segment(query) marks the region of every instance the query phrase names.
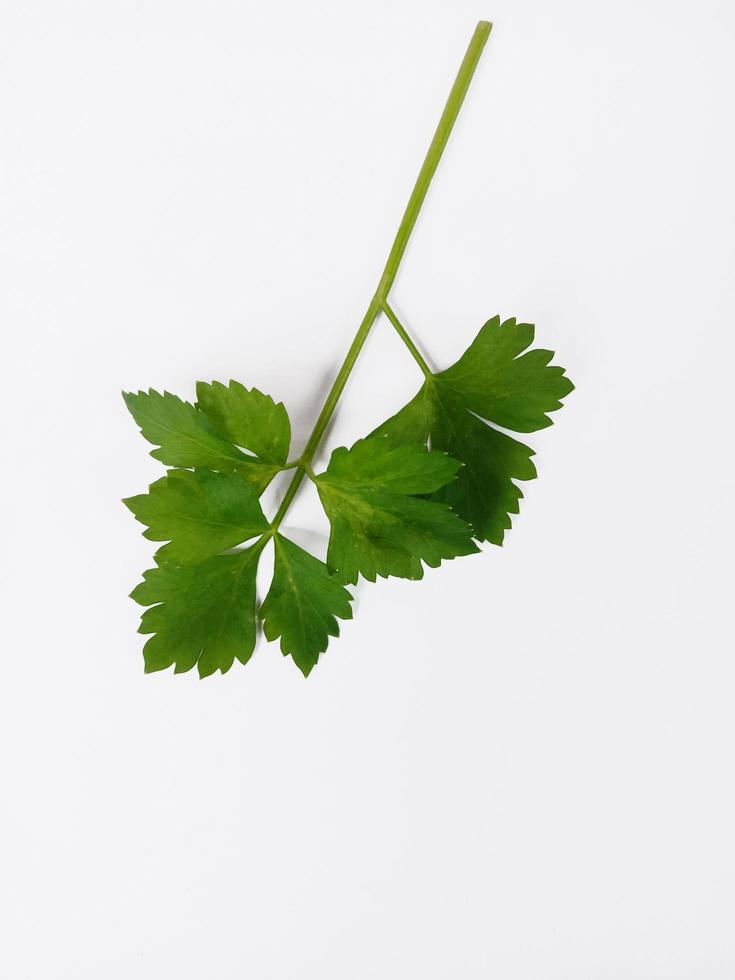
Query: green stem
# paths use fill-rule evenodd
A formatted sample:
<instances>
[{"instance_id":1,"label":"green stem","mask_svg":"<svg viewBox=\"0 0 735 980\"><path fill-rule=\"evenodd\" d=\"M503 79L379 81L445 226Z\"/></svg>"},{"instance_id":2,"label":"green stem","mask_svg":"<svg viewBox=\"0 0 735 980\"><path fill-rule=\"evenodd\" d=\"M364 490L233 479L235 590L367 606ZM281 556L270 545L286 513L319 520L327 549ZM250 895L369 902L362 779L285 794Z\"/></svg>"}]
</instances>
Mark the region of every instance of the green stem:
<instances>
[{"instance_id":1,"label":"green stem","mask_svg":"<svg viewBox=\"0 0 735 980\"><path fill-rule=\"evenodd\" d=\"M380 311L380 305L374 297L371 302L332 386L301 456L301 461L288 487L285 495L271 524L274 531L279 527L297 492L312 461L322 437L330 421L346 383L372 326Z\"/></svg>"},{"instance_id":2,"label":"green stem","mask_svg":"<svg viewBox=\"0 0 735 980\"><path fill-rule=\"evenodd\" d=\"M386 299L394 282L399 266L435 172L457 118L483 50L492 29L492 24L487 21L479 21L476 27L448 98L407 205L376 293L382 299Z\"/></svg>"},{"instance_id":3,"label":"green stem","mask_svg":"<svg viewBox=\"0 0 735 980\"><path fill-rule=\"evenodd\" d=\"M446 103L402 218L378 286L318 417L287 491L271 523L272 531L277 530L286 514L312 461L331 419L349 377L374 323L385 304L428 190L464 100L471 81L492 28L490 22L480 21L477 25Z\"/></svg>"},{"instance_id":4,"label":"green stem","mask_svg":"<svg viewBox=\"0 0 735 980\"><path fill-rule=\"evenodd\" d=\"M425 360L403 326L395 313L386 300L382 305L382 309L400 337L417 363L422 372L428 380L432 379L433 373Z\"/></svg>"}]
</instances>

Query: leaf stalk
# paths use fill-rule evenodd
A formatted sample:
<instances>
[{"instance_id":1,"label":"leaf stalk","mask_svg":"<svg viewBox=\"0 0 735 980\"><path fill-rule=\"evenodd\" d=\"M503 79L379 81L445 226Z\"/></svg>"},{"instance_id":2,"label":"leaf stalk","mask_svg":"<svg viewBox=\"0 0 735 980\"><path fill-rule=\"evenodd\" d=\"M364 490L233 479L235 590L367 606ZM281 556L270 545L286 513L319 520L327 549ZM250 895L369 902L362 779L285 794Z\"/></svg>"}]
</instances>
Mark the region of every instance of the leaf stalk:
<instances>
[{"instance_id":1,"label":"leaf stalk","mask_svg":"<svg viewBox=\"0 0 735 980\"><path fill-rule=\"evenodd\" d=\"M382 305L382 309L388 319L409 351L427 380L433 380L433 373L425 360L398 318L394 311L386 301Z\"/></svg>"},{"instance_id":2,"label":"leaf stalk","mask_svg":"<svg viewBox=\"0 0 735 980\"><path fill-rule=\"evenodd\" d=\"M271 523L271 529L275 532L280 526L311 464L351 373L377 317L384 311L402 337L423 370L428 367L403 328L396 325L387 302L404 254L429 188L463 103L492 27L489 21L480 21L476 26L405 209L378 285L324 403L284 497Z\"/></svg>"}]
</instances>

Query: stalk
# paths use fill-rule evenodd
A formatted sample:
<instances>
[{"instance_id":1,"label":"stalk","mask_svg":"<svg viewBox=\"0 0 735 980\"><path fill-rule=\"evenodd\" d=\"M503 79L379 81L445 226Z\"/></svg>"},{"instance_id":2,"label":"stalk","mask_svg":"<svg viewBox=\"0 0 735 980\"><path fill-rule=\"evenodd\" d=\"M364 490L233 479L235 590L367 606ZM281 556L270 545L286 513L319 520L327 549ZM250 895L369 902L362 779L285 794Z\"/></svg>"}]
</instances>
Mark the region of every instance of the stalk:
<instances>
[{"instance_id":1,"label":"stalk","mask_svg":"<svg viewBox=\"0 0 735 980\"><path fill-rule=\"evenodd\" d=\"M427 380L431 380L433 377L432 371L393 310L386 300L382 305L383 311L390 322L409 351Z\"/></svg>"},{"instance_id":2,"label":"stalk","mask_svg":"<svg viewBox=\"0 0 735 980\"><path fill-rule=\"evenodd\" d=\"M285 516L310 466L349 377L375 321L382 310L391 318L387 300L430 185L459 113L492 27L489 21L480 21L475 29L453 85L406 207L378 285L345 358L339 370L305 447L291 482L271 524L272 533L277 530Z\"/></svg>"}]
</instances>

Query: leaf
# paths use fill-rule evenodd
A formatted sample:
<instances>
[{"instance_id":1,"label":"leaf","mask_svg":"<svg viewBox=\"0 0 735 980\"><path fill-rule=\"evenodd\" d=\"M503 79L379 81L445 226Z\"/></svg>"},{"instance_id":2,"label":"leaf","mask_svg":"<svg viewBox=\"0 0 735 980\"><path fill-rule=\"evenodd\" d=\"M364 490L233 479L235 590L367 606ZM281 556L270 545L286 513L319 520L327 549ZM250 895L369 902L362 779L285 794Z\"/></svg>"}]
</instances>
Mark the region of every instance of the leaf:
<instances>
[{"instance_id":1,"label":"leaf","mask_svg":"<svg viewBox=\"0 0 735 980\"><path fill-rule=\"evenodd\" d=\"M501 323L497 316L486 323L466 352L450 369L430 376L414 398L405 407L379 427L375 434L386 435L393 445L421 442L446 452L465 464L455 481L433 493L432 498L449 504L462 518L472 524L476 538L500 545L511 523L509 515L517 512L522 492L513 481L535 479L537 472L530 458L534 451L487 423L491 423L525 433L551 425L548 413L559 409L573 387L562 368L549 365L554 353L540 349L522 353L533 341L534 327L511 319Z\"/></svg>"},{"instance_id":2,"label":"leaf","mask_svg":"<svg viewBox=\"0 0 735 980\"><path fill-rule=\"evenodd\" d=\"M414 494L429 494L452 482L461 465L442 452L429 452L425 445L394 446L385 437L375 436L357 442L351 449L341 448L334 451L326 472L315 478L321 500L331 524L328 563L343 583L357 583L359 574L373 582L377 575L419 579L423 576L422 561L433 568L443 560L478 552L472 538L472 529L445 504L419 498Z\"/></svg>"},{"instance_id":3,"label":"leaf","mask_svg":"<svg viewBox=\"0 0 735 980\"><path fill-rule=\"evenodd\" d=\"M513 318L502 322L497 315L484 325L468 349L454 365L436 376L444 387L457 393L469 410L496 424L517 432L531 432L552 425L548 413L562 408L562 400L574 388L562 367L549 365L554 355L552 351L537 349L522 353L534 342L535 326L527 323L519 323Z\"/></svg>"},{"instance_id":4,"label":"leaf","mask_svg":"<svg viewBox=\"0 0 735 980\"><path fill-rule=\"evenodd\" d=\"M124 400L145 438L159 448L151 452L152 457L170 466L189 468L204 468L221 472L238 474L262 492L281 467L271 462L264 462L254 456L248 456L234 445L217 435L212 424L205 413L169 392L160 393L152 389L148 392L123 393Z\"/></svg>"},{"instance_id":5,"label":"leaf","mask_svg":"<svg viewBox=\"0 0 735 980\"><path fill-rule=\"evenodd\" d=\"M291 432L289 417L283 404L274 402L272 398L255 388L249 390L237 381L230 381L229 387L217 381L210 383L198 382L196 386L198 405L207 416L214 430L220 437L248 450L267 462L282 466L286 463L290 446Z\"/></svg>"},{"instance_id":6,"label":"leaf","mask_svg":"<svg viewBox=\"0 0 735 980\"><path fill-rule=\"evenodd\" d=\"M239 476L204 470L170 470L168 474L151 485L147 494L136 495L123 501L141 523L149 526L143 535L151 541L170 541L155 554L157 562L171 561L179 563L199 561L227 550L267 530L269 525L259 504L257 490Z\"/></svg>"},{"instance_id":7,"label":"leaf","mask_svg":"<svg viewBox=\"0 0 735 980\"><path fill-rule=\"evenodd\" d=\"M153 606L142 615L139 633L153 634L144 647L145 671L150 672L165 669L175 663L175 673L188 671L197 665L201 677L212 674L218 669L223 673L230 669L236 657L243 665L250 659L256 642L256 571L262 545L257 543L246 550L234 554L218 556L199 563L154 568L144 573L144 580L130 595L142 606Z\"/></svg>"},{"instance_id":8,"label":"leaf","mask_svg":"<svg viewBox=\"0 0 735 980\"><path fill-rule=\"evenodd\" d=\"M351 594L330 576L326 565L280 534L274 534L275 553L274 574L270 589L260 609L265 636L269 640L281 639L280 647L284 655L290 655L306 677L327 647L329 636L339 636L337 618L352 619Z\"/></svg>"}]
</instances>

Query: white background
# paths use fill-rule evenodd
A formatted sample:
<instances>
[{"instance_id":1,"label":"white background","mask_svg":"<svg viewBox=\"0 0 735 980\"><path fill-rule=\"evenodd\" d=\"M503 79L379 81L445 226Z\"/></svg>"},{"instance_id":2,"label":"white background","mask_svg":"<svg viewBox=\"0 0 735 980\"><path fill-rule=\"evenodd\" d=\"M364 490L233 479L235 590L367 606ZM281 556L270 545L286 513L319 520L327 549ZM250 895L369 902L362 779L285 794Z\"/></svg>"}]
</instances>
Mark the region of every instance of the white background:
<instances>
[{"instance_id":1,"label":"white background","mask_svg":"<svg viewBox=\"0 0 735 980\"><path fill-rule=\"evenodd\" d=\"M0 976L9 980L293 980L485 980L642 980L735 977L732 609L733 171L732 110L735 9L731 3L456 0L124 2L7 2L0 3L0 143L2 166L3 625ZM161 472L124 408L119 390L153 386L193 398L195 379L240 379L286 401L302 443L367 303L466 43L480 16L497 24L406 256L393 300L433 363L447 366L493 313L530 319L578 386L552 428L531 437L540 471L505 547L428 572L422 584L394 580L360 588L356 614L307 682L271 643L224 677L143 675L137 608L127 597L154 550L119 500L146 487ZM327 442L333 447L361 436L412 394L421 378L388 324L377 323ZM288 517L294 536L324 553L326 529L307 491Z\"/></svg>"}]
</instances>

